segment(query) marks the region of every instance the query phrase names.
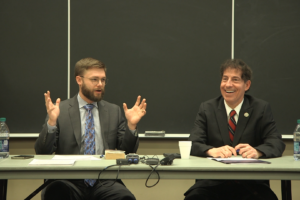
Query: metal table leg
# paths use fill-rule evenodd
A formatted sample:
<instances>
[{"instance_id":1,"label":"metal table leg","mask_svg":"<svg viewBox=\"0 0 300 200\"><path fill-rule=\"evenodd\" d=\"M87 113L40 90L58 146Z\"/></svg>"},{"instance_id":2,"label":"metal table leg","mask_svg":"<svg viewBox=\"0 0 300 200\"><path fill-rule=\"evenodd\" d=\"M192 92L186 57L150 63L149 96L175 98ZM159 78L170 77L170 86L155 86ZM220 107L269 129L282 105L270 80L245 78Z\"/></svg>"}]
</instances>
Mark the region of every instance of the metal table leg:
<instances>
[{"instance_id":1,"label":"metal table leg","mask_svg":"<svg viewBox=\"0 0 300 200\"><path fill-rule=\"evenodd\" d=\"M281 180L281 186L282 196L282 200L292 200L291 189L291 180Z\"/></svg>"},{"instance_id":2,"label":"metal table leg","mask_svg":"<svg viewBox=\"0 0 300 200\"><path fill-rule=\"evenodd\" d=\"M0 199L2 200L6 200L7 192L7 179L0 179Z\"/></svg>"}]
</instances>

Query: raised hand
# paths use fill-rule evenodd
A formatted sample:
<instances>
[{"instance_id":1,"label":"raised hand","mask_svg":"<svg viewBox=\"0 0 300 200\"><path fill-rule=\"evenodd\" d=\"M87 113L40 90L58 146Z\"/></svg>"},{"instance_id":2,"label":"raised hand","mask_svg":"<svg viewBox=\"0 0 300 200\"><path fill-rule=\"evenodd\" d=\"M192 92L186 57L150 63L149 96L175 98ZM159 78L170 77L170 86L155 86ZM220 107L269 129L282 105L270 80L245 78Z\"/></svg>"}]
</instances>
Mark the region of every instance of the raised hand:
<instances>
[{"instance_id":1,"label":"raised hand","mask_svg":"<svg viewBox=\"0 0 300 200\"><path fill-rule=\"evenodd\" d=\"M45 101L45 103L47 111L49 118L48 123L49 125L54 126L56 125L56 121L60 113L59 105L60 103L60 99L59 97L56 101L56 104L53 104L51 99L50 96L50 91L47 91L47 93L44 93Z\"/></svg>"},{"instance_id":2,"label":"raised hand","mask_svg":"<svg viewBox=\"0 0 300 200\"><path fill-rule=\"evenodd\" d=\"M141 103L141 96L138 96L135 105L130 109L128 109L126 103L123 103L123 107L125 114L125 116L127 120L129 129L131 130L135 130L137 124L140 120L146 113L146 109L147 105L146 103L146 99L143 99Z\"/></svg>"},{"instance_id":3,"label":"raised hand","mask_svg":"<svg viewBox=\"0 0 300 200\"><path fill-rule=\"evenodd\" d=\"M214 148L210 149L206 152L208 156L211 156L215 158L221 157L222 158L228 158L232 156L232 155L237 156L236 151L233 147L226 145L227 146L223 146L218 148Z\"/></svg>"}]
</instances>

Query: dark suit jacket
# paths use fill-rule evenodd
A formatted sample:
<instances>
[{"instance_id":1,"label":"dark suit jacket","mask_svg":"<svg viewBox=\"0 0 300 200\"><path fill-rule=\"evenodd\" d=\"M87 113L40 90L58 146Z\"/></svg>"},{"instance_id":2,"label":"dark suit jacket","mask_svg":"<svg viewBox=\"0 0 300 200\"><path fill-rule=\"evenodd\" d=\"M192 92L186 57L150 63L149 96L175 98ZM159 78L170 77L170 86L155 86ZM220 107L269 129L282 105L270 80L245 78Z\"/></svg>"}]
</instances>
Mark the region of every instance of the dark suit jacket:
<instances>
[{"instance_id":1,"label":"dark suit jacket","mask_svg":"<svg viewBox=\"0 0 300 200\"><path fill-rule=\"evenodd\" d=\"M73 98L60 102L60 114L57 120L57 129L56 133L49 134L47 126L48 115L39 136L35 144L35 150L37 154L51 154L54 152L57 154L83 154L81 146L81 126L79 106L76 94ZM139 142L138 138L133 135L128 128L122 115L120 107L114 104L102 100L96 104L98 104L101 132L103 140L104 149L115 149L124 150L126 154L131 153L135 153L137 150Z\"/></svg>"},{"instance_id":2,"label":"dark suit jacket","mask_svg":"<svg viewBox=\"0 0 300 200\"><path fill-rule=\"evenodd\" d=\"M280 157L285 149L285 145L282 140L280 135L277 130L275 122L273 118L270 106L267 102L264 101L245 94L243 103L240 111L232 146L234 147L241 143L246 143L263 153L265 158ZM191 155L203 157L207 157L206 152L208 150L215 147L220 147L226 145L230 145L230 141L228 129L228 120L224 103L224 99L221 95L220 97L207 101L201 104L192 130L189 139L192 142ZM200 187L220 184L222 181L200 180L191 188ZM249 117L245 117L245 113L249 113Z\"/></svg>"}]
</instances>

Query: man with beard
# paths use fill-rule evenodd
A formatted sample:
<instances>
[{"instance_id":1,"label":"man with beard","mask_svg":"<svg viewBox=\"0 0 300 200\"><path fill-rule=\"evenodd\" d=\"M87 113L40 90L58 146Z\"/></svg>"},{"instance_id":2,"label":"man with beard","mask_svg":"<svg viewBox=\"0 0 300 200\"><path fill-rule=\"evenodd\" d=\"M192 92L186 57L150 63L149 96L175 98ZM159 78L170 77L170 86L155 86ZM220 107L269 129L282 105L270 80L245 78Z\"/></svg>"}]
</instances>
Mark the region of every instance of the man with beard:
<instances>
[{"instance_id":1,"label":"man with beard","mask_svg":"<svg viewBox=\"0 0 300 200\"><path fill-rule=\"evenodd\" d=\"M107 82L106 73L106 67L101 61L91 58L84 58L77 62L75 66L75 75L76 81L79 87L79 93L72 98L61 102L60 99L56 99L56 104L53 104L48 90L44 95L47 113L46 121L35 144L35 150L37 154L81 154L100 155L104 154L105 149L113 149L124 150L126 154L136 152L139 144L137 129L137 124L146 113L146 100L138 96L136 103L130 110L124 102L123 107L127 123L122 116L120 107L114 104L102 100ZM120 179L110 187L106 187L101 185L111 185L115 180L101 180L101 182L92 179L76 180L72 179L70 180L55 180L48 185L42 192L42 199L46 200L49 199L77 199L75 200L83 199L130 200L135 199L134 195L125 187Z\"/></svg>"},{"instance_id":2,"label":"man with beard","mask_svg":"<svg viewBox=\"0 0 300 200\"><path fill-rule=\"evenodd\" d=\"M196 116L195 122L189 138L192 142L191 155L203 157L226 158L239 155L245 158L267 158L280 157L285 149L285 145L281 139L281 135L277 130L270 106L267 102L244 93L250 89L251 84L252 70L246 63L239 59L230 59L221 64L221 82L220 86L221 96L202 103ZM185 200L225 200L229 199L234 200L262 199L269 200L277 200L276 196L270 188L268 180L197 180L195 184L185 193Z\"/></svg>"}]
</instances>

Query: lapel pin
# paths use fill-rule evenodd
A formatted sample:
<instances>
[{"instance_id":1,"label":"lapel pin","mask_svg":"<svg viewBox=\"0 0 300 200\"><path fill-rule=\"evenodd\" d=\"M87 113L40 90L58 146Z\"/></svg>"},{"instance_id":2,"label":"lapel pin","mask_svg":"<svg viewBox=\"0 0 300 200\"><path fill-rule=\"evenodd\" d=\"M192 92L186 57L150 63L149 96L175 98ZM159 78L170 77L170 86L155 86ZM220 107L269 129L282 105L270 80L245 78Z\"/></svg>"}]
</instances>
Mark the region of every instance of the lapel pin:
<instances>
[{"instance_id":1,"label":"lapel pin","mask_svg":"<svg viewBox=\"0 0 300 200\"><path fill-rule=\"evenodd\" d=\"M244 112L244 116L247 117L250 115L246 112L245 114Z\"/></svg>"}]
</instances>

